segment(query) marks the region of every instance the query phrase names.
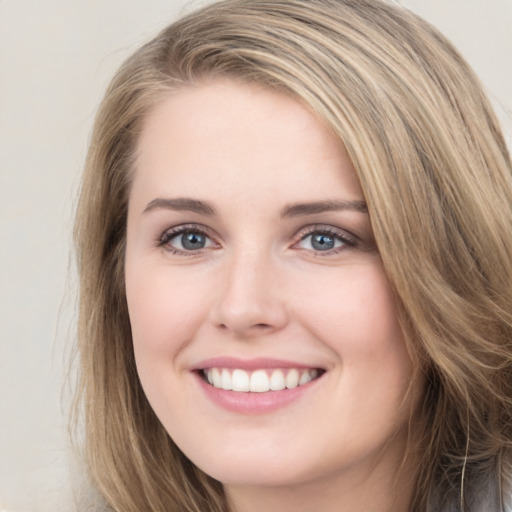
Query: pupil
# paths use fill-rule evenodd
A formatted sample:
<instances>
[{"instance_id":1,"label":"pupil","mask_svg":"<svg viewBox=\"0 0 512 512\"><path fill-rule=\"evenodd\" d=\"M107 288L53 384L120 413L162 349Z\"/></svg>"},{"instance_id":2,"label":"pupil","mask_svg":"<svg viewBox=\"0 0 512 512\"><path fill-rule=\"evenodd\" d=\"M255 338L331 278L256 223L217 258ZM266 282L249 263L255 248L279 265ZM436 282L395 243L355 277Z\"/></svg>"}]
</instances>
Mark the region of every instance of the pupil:
<instances>
[{"instance_id":1,"label":"pupil","mask_svg":"<svg viewBox=\"0 0 512 512\"><path fill-rule=\"evenodd\" d=\"M191 250L202 249L205 245L205 236L199 233L187 233L182 236L182 246L186 249Z\"/></svg>"},{"instance_id":2,"label":"pupil","mask_svg":"<svg viewBox=\"0 0 512 512\"><path fill-rule=\"evenodd\" d=\"M334 237L329 235L321 234L317 234L312 236L312 245L315 250L328 250L334 248Z\"/></svg>"}]
</instances>

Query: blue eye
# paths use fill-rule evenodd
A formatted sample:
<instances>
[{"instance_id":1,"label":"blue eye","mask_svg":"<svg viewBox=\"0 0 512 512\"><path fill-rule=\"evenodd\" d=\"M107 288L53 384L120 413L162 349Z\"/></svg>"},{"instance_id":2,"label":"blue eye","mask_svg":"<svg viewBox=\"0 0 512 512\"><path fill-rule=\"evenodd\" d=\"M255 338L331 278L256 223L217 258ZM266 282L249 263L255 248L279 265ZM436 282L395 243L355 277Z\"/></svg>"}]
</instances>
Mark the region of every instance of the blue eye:
<instances>
[{"instance_id":1,"label":"blue eye","mask_svg":"<svg viewBox=\"0 0 512 512\"><path fill-rule=\"evenodd\" d=\"M311 235L310 234L311 239L311 243L312 247L316 250L322 251L329 250L334 248L336 244L336 238L332 235L320 233L316 233Z\"/></svg>"},{"instance_id":2,"label":"blue eye","mask_svg":"<svg viewBox=\"0 0 512 512\"><path fill-rule=\"evenodd\" d=\"M195 250L204 248L206 244L206 237L204 234L195 232L190 232L179 235L174 238L178 238L181 243L182 249L191 250Z\"/></svg>"},{"instance_id":3,"label":"blue eye","mask_svg":"<svg viewBox=\"0 0 512 512\"><path fill-rule=\"evenodd\" d=\"M164 247L171 252L178 254L195 252L215 245L213 241L203 232L197 228L187 227L181 227L164 233L159 240L158 245Z\"/></svg>"},{"instance_id":4,"label":"blue eye","mask_svg":"<svg viewBox=\"0 0 512 512\"><path fill-rule=\"evenodd\" d=\"M343 248L347 246L352 247L356 245L356 242L349 235L342 233L334 232L330 230L322 229L316 229L318 230L311 231L302 237L297 245L298 248L306 250L311 250L317 252L327 252Z\"/></svg>"}]
</instances>

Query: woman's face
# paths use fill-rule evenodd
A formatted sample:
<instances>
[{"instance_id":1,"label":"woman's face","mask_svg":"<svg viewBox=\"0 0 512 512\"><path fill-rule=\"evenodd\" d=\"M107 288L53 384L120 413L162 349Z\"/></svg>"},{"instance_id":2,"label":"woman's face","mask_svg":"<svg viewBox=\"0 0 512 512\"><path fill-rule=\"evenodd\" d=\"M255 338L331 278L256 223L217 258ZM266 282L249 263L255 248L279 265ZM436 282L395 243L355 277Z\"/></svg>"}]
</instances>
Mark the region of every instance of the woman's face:
<instances>
[{"instance_id":1,"label":"woman's face","mask_svg":"<svg viewBox=\"0 0 512 512\"><path fill-rule=\"evenodd\" d=\"M413 372L397 320L393 296L376 248L361 189L343 145L309 110L292 98L258 87L225 80L185 89L171 94L148 115L140 140L129 206L126 260L126 287L137 369L147 397L168 433L185 454L205 472L228 485L292 485L340 477L360 481L380 467L393 466L403 447L403 428L409 414L403 402Z\"/></svg>"}]
</instances>

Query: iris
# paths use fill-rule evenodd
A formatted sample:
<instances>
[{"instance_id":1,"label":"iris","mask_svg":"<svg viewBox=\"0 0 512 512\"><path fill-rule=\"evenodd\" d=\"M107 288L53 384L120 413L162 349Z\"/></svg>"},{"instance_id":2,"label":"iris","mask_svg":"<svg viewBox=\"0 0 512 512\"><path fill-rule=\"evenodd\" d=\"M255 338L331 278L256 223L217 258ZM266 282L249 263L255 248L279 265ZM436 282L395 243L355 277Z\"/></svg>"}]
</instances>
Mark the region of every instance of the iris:
<instances>
[{"instance_id":1,"label":"iris","mask_svg":"<svg viewBox=\"0 0 512 512\"><path fill-rule=\"evenodd\" d=\"M181 243L183 248L189 250L195 250L204 248L206 243L206 236L203 234L195 232L189 232L181 235Z\"/></svg>"}]
</instances>

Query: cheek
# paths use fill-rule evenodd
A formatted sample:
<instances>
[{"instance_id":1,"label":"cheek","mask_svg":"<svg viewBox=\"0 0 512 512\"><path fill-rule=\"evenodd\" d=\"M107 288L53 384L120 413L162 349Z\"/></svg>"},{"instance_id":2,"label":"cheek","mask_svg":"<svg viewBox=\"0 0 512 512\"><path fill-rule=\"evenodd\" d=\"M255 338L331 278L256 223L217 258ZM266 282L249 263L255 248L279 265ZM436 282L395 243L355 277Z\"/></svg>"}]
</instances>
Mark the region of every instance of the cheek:
<instances>
[{"instance_id":1,"label":"cheek","mask_svg":"<svg viewBox=\"0 0 512 512\"><path fill-rule=\"evenodd\" d=\"M163 351L173 345L174 340L184 340L202 316L203 308L194 282L189 279L184 282L179 277L163 268L145 268L141 265L126 265L126 292L133 339L135 344L150 345L153 350Z\"/></svg>"},{"instance_id":2,"label":"cheek","mask_svg":"<svg viewBox=\"0 0 512 512\"><path fill-rule=\"evenodd\" d=\"M307 329L329 346L337 363L333 376L340 381L338 401L345 408L347 403L352 405L354 416L360 414L362 409L374 412L376 421L390 420L405 396L412 374L412 365L398 320L393 293L379 261L362 266L344 268L330 279L310 283L309 293L305 294L300 316L307 322Z\"/></svg>"},{"instance_id":3,"label":"cheek","mask_svg":"<svg viewBox=\"0 0 512 512\"><path fill-rule=\"evenodd\" d=\"M127 301L131 327L136 367L143 389L154 411L164 424L168 423L170 410L180 409L187 405L181 402L185 396L181 387L182 383L178 377L180 373L178 358L182 349L192 338L201 314L201 309L191 287L187 287L163 267L157 268L139 263L133 265L127 264L125 272Z\"/></svg>"},{"instance_id":4,"label":"cheek","mask_svg":"<svg viewBox=\"0 0 512 512\"><path fill-rule=\"evenodd\" d=\"M335 350L344 350L346 357L353 351L359 353L378 353L391 346L403 346L403 336L398 323L394 297L379 260L375 258L364 265L357 266L348 266L320 279L311 279L307 284L307 293L302 293L303 300L300 306L301 312L299 316L307 320L309 329L318 333L319 337L329 340Z\"/></svg>"}]
</instances>

